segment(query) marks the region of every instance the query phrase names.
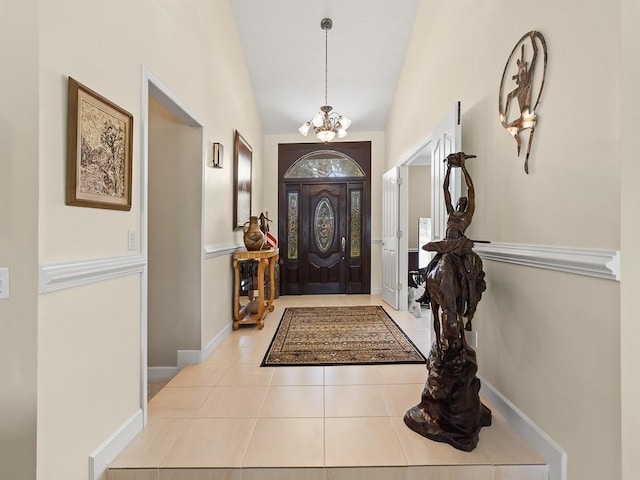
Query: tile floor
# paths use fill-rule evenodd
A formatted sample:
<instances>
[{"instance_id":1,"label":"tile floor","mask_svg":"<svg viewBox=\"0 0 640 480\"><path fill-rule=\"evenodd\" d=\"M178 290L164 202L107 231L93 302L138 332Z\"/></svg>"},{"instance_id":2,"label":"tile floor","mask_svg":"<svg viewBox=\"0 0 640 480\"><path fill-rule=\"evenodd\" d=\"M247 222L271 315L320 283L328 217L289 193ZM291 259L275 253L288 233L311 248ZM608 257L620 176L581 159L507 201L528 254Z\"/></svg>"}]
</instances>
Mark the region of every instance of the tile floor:
<instances>
[{"instance_id":1,"label":"tile floor","mask_svg":"<svg viewBox=\"0 0 640 480\"><path fill-rule=\"evenodd\" d=\"M108 480L276 480L388 480L471 480L542 480L548 478L547 467L542 459L510 430L504 419L494 413L492 426L481 430L478 447L472 452L461 452L446 444L431 441L406 428L402 419L405 411L418 403L426 378L425 365L403 365L264 368L259 366L285 308L289 306L384 304L378 296L360 295L328 295L324 296L286 296L275 300L275 310L266 317L263 330L248 325L232 332L204 363L185 368L148 403L148 425L115 460L108 470ZM429 311L417 319L407 312L397 312L387 306L387 311L424 354L428 353L431 341Z\"/></svg>"}]
</instances>

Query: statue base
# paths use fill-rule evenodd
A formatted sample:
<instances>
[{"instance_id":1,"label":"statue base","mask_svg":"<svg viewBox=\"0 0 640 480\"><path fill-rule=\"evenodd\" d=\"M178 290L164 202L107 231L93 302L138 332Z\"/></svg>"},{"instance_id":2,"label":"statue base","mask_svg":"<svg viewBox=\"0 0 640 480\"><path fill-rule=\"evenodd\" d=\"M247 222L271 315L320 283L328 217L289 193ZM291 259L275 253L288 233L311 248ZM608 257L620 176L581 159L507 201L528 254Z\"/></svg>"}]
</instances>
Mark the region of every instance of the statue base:
<instances>
[{"instance_id":1,"label":"statue base","mask_svg":"<svg viewBox=\"0 0 640 480\"><path fill-rule=\"evenodd\" d=\"M441 359L434 344L431 349L427 363L428 377L422 396L421 403L408 410L404 417L404 422L410 429L431 440L447 443L462 451L472 451L477 446L480 428L491 425L491 410L482 404L479 397L480 381L476 376L477 364L475 351L467 345L465 353L461 351L451 359L451 352L445 352L445 360Z\"/></svg>"}]
</instances>

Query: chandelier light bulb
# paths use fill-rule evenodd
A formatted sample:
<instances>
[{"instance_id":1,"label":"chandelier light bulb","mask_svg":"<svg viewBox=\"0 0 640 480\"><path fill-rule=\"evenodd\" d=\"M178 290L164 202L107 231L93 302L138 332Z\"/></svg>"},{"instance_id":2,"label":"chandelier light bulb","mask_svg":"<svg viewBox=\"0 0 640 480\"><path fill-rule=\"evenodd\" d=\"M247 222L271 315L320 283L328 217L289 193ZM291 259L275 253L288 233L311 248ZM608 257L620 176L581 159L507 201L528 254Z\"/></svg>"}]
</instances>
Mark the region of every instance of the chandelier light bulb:
<instances>
[{"instance_id":1,"label":"chandelier light bulb","mask_svg":"<svg viewBox=\"0 0 640 480\"><path fill-rule=\"evenodd\" d=\"M332 130L320 130L316 132L316 134L317 138L321 141L325 143L327 143L333 140L336 135L336 131Z\"/></svg>"},{"instance_id":2,"label":"chandelier light bulb","mask_svg":"<svg viewBox=\"0 0 640 480\"><path fill-rule=\"evenodd\" d=\"M313 118L311 123L312 123L314 127L322 127L324 123L324 117L322 113L317 113Z\"/></svg>"},{"instance_id":3,"label":"chandelier light bulb","mask_svg":"<svg viewBox=\"0 0 640 480\"><path fill-rule=\"evenodd\" d=\"M311 125L309 122L305 122L299 129L300 133L304 136L308 136L307 135L310 129Z\"/></svg>"}]
</instances>

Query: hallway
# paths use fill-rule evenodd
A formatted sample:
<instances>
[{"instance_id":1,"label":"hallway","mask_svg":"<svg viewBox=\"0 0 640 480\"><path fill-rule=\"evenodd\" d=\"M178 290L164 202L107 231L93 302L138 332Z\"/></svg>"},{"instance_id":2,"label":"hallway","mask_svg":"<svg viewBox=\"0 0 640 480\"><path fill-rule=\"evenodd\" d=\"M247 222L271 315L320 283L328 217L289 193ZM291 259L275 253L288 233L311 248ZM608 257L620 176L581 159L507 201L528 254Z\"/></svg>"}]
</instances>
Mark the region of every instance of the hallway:
<instances>
[{"instance_id":1,"label":"hallway","mask_svg":"<svg viewBox=\"0 0 640 480\"><path fill-rule=\"evenodd\" d=\"M328 296L284 296L275 301L275 311L266 317L263 331L250 327L231 332L220 347L201 364L184 368L148 405L148 425L109 467L107 480L202 480L293 479L307 480L412 479L541 480L549 477L543 459L523 443L494 411L492 426L481 430L479 446L470 454L424 438L407 429L402 420L405 411L419 402L426 375L425 365L399 365L259 368L285 307L295 306L384 304L377 295ZM431 337L428 310L422 318L415 318L407 312L397 312L387 307L387 311L421 351L428 352Z\"/></svg>"}]
</instances>

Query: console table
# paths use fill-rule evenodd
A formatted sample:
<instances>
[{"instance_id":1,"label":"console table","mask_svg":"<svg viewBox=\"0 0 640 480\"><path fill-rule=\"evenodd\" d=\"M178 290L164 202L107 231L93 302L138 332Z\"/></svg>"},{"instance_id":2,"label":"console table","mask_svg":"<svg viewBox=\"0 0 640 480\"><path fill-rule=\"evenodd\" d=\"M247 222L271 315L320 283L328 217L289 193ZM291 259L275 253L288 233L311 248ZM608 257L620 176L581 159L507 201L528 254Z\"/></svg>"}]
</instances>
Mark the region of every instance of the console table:
<instances>
[{"instance_id":1,"label":"console table","mask_svg":"<svg viewBox=\"0 0 640 480\"><path fill-rule=\"evenodd\" d=\"M257 324L260 329L264 326L264 319L268 313L274 310L273 302L275 291L275 283L274 276L275 266L279 257L279 249L275 249L252 251L238 251L233 253L233 263L235 282L233 312L234 316L233 329L237 330L241 324ZM250 289L248 297L249 302L241 306L240 297L240 263L251 260L258 262L257 278L258 294L256 298L255 291ZM269 272L269 299L265 299L265 270L268 266Z\"/></svg>"}]
</instances>

